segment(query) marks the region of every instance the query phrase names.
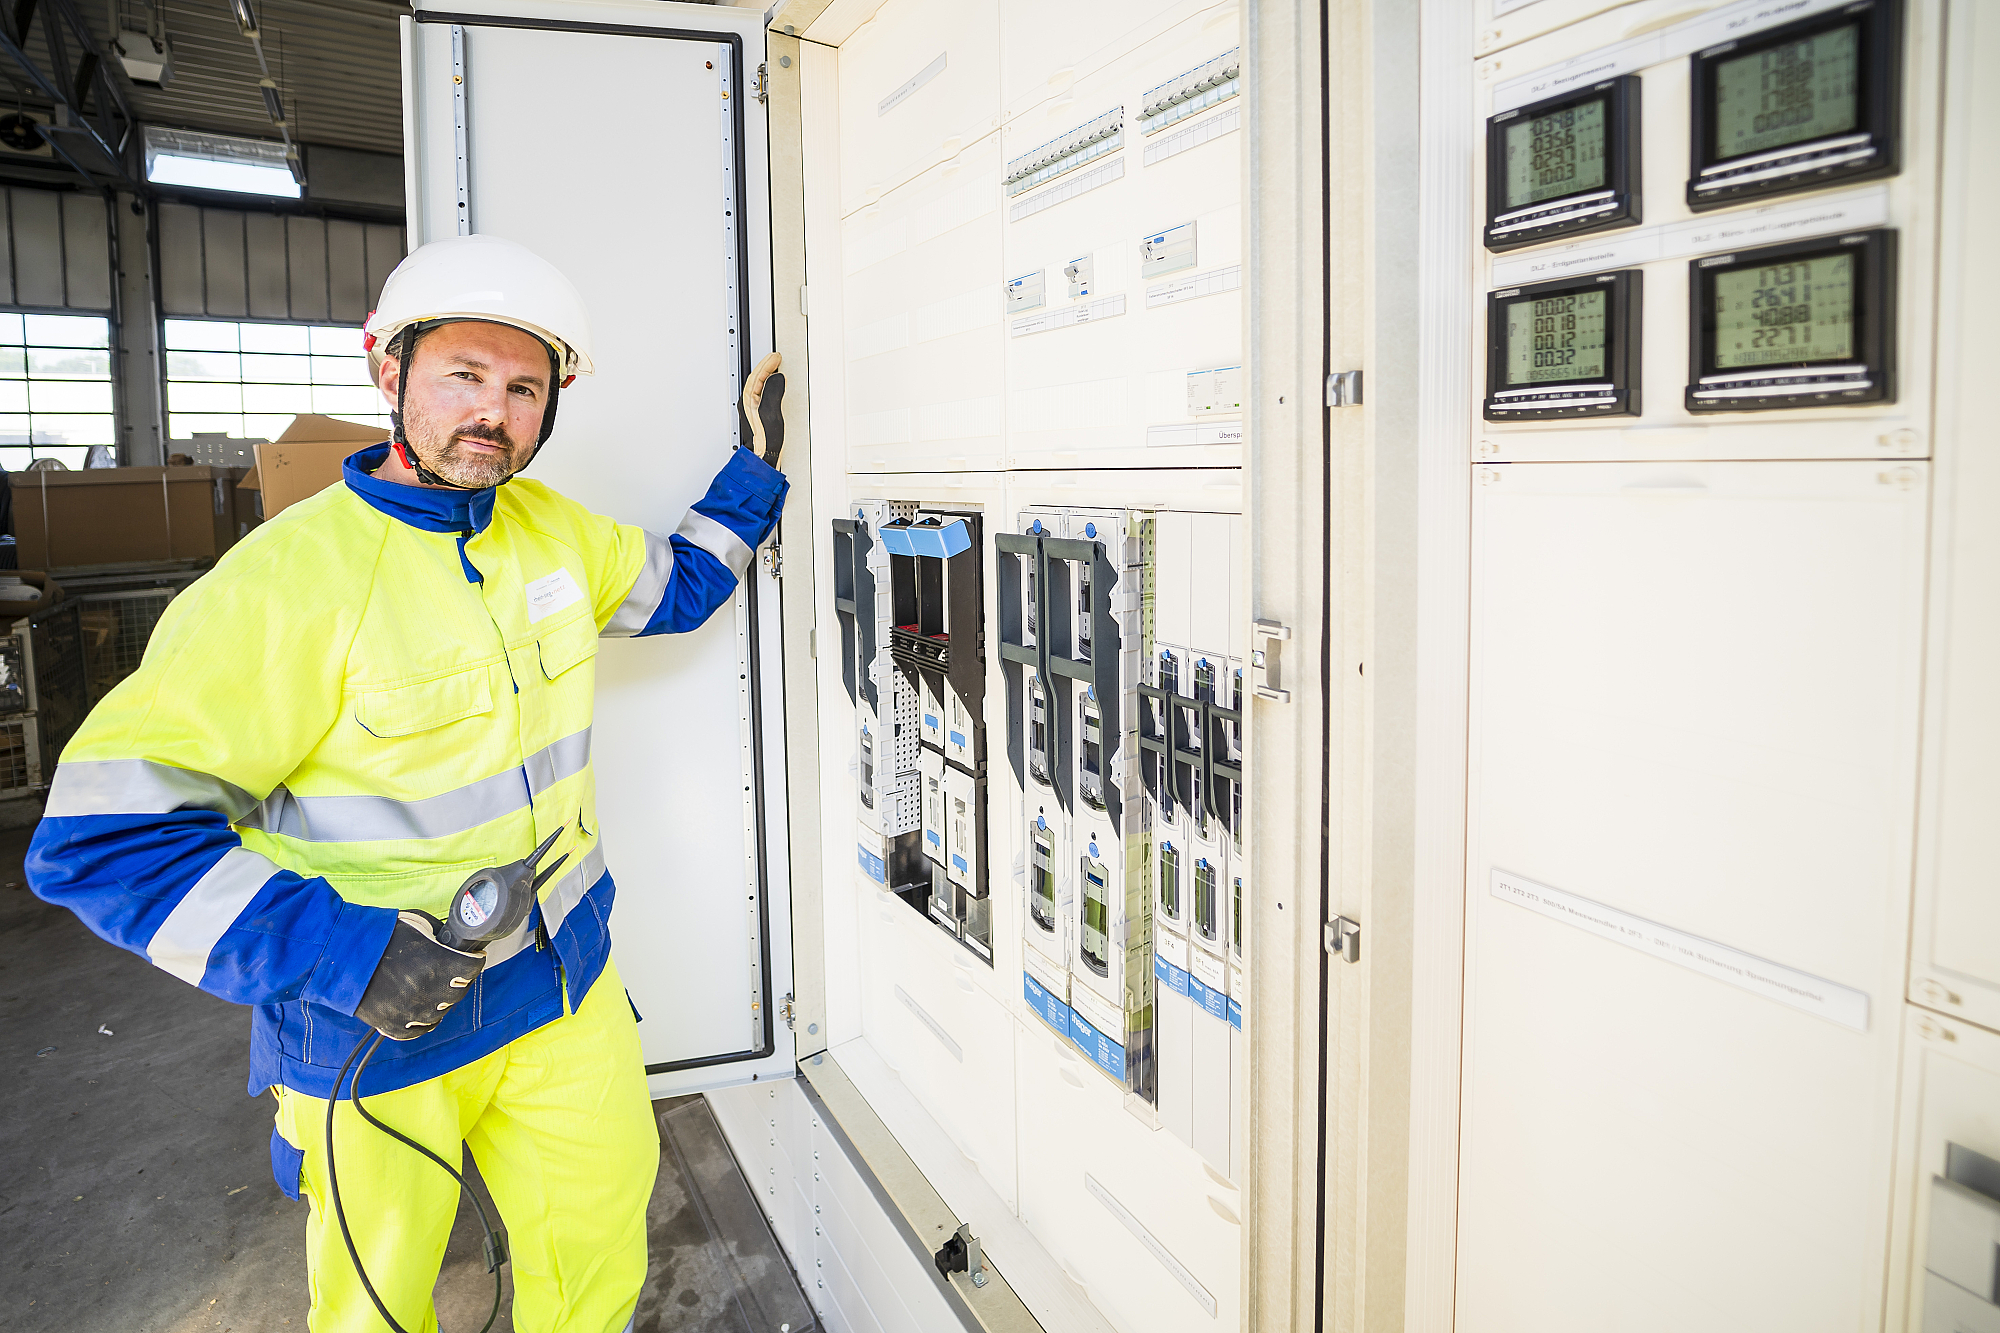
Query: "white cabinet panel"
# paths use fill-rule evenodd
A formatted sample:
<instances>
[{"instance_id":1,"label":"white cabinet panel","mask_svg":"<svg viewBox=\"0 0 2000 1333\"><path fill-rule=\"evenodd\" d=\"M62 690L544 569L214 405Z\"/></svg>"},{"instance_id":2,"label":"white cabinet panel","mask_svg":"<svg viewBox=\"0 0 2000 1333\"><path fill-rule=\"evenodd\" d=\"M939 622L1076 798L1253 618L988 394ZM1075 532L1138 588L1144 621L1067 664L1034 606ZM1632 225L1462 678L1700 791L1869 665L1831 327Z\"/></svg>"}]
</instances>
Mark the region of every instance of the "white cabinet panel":
<instances>
[{"instance_id":1,"label":"white cabinet panel","mask_svg":"<svg viewBox=\"0 0 2000 1333\"><path fill-rule=\"evenodd\" d=\"M1136 1119L1124 1106L1122 1091L1039 1023L1020 1024L1017 1051L1021 1128L1021 1218L1070 1278L1084 1289L1093 1305L1124 1333L1162 1333L1237 1328L1241 1306L1239 1194L1204 1167L1192 1149ZM1146 1229L1158 1252L1130 1228L1126 1215Z\"/></svg>"},{"instance_id":2,"label":"white cabinet panel","mask_svg":"<svg viewBox=\"0 0 2000 1333\"><path fill-rule=\"evenodd\" d=\"M1914 791L1926 473L1923 464L1832 463L1515 465L1475 468L1474 637L1459 1325L1463 1331L1738 1327L1788 1331L1868 1326L1879 1308ZM1743 952L1766 981L1788 968L1818 980L1799 985L1866 997L1865 1031L1717 977L1702 940ZM1632 948L1584 923L1493 896L1496 869L1549 887L1642 923ZM1684 967L1643 923L1671 928Z\"/></svg>"},{"instance_id":3,"label":"white cabinet panel","mask_svg":"<svg viewBox=\"0 0 2000 1333\"><path fill-rule=\"evenodd\" d=\"M841 210L844 214L880 198L922 170L990 132L997 124L999 100L998 0L890 0L840 45L840 102Z\"/></svg>"},{"instance_id":4,"label":"white cabinet panel","mask_svg":"<svg viewBox=\"0 0 2000 1333\"><path fill-rule=\"evenodd\" d=\"M2000 1323L2000 1313L1991 1300L2000 1252L1992 1247L2000 1155L2000 1035L1908 1008L1904 1087L1906 1124L1896 1195L1896 1237L1892 1255L1892 1318L1906 1313L1909 1333L1979 1333ZM1957 1195L1958 1208L1938 1208L1933 1195L1940 1188ZM1971 1192L1936 1185L1941 1176L1973 1185ZM1967 1318L1955 1326L1948 1316L1962 1310ZM1952 1234L1933 1234L1939 1224L1952 1227ZM1964 1161L1967 1150L1989 1161Z\"/></svg>"}]
</instances>

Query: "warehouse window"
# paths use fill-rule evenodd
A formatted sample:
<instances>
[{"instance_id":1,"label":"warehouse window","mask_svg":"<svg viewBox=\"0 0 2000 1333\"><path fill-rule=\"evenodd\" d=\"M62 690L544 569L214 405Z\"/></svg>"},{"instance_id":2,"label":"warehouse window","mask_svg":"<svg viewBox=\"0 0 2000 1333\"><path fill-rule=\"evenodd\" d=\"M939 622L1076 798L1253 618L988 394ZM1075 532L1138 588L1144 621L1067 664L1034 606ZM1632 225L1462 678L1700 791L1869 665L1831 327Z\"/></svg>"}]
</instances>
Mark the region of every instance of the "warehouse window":
<instances>
[{"instance_id":1,"label":"warehouse window","mask_svg":"<svg viewBox=\"0 0 2000 1333\"><path fill-rule=\"evenodd\" d=\"M298 413L317 413L388 428L386 406L373 385L359 330L353 327L168 319L163 326L167 359L169 435L184 440L197 433L217 432L244 438L275 439Z\"/></svg>"},{"instance_id":2,"label":"warehouse window","mask_svg":"<svg viewBox=\"0 0 2000 1333\"><path fill-rule=\"evenodd\" d=\"M109 326L106 318L12 313L0 313L0 461L10 472L21 470L34 458L55 458L72 468L82 468L89 446L114 444L115 434L109 355Z\"/></svg>"}]
</instances>

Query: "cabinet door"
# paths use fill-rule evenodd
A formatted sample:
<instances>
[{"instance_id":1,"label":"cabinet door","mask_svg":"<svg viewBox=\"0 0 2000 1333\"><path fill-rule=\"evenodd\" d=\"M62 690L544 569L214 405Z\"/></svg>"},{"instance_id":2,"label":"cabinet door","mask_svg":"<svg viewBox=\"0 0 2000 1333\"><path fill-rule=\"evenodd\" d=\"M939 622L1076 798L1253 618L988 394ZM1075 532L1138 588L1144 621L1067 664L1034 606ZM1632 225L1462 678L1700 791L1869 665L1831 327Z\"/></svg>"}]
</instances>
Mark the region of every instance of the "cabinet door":
<instances>
[{"instance_id":1,"label":"cabinet door","mask_svg":"<svg viewBox=\"0 0 2000 1333\"><path fill-rule=\"evenodd\" d=\"M509 237L561 267L588 302L597 371L561 394L559 427L528 473L598 512L670 534L738 442L740 385L754 359L771 348L765 126L751 79L764 57L757 13L703 6L479 0L477 11L404 19L406 173L412 246L465 231ZM693 634L603 642L592 747L607 864L620 887L612 929L620 970L640 1014L642 1047L655 1096L791 1071L793 1045L776 1011L791 982L781 726L760 723L781 716L776 583L753 562L734 601Z\"/></svg>"}]
</instances>

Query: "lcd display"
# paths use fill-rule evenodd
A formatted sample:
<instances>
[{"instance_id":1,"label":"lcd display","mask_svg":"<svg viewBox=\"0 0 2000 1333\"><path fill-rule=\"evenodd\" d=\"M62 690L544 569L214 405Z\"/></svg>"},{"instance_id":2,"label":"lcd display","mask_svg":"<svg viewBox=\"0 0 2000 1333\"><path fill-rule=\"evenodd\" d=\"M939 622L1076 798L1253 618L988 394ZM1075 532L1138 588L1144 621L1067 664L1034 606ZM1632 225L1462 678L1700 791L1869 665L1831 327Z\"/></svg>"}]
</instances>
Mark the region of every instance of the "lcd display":
<instances>
[{"instance_id":1,"label":"lcd display","mask_svg":"<svg viewBox=\"0 0 2000 1333\"><path fill-rule=\"evenodd\" d=\"M1716 273L1713 282L1714 368L1724 370L1779 364L1842 361L1855 357L1855 260L1853 254L1842 253L1808 257Z\"/></svg>"},{"instance_id":2,"label":"lcd display","mask_svg":"<svg viewBox=\"0 0 2000 1333\"><path fill-rule=\"evenodd\" d=\"M1609 294L1599 289L1511 301L1505 307L1507 384L1516 386L1605 377L1607 373Z\"/></svg>"},{"instance_id":3,"label":"lcd display","mask_svg":"<svg viewBox=\"0 0 2000 1333\"><path fill-rule=\"evenodd\" d=\"M1508 126L1505 133L1506 206L1513 209L1589 190L1604 188L1607 182L1606 139L1608 117L1606 100L1597 99Z\"/></svg>"},{"instance_id":4,"label":"lcd display","mask_svg":"<svg viewBox=\"0 0 2000 1333\"><path fill-rule=\"evenodd\" d=\"M1716 158L1727 159L1855 130L1860 119L1857 71L1861 26L1856 22L1721 62L1716 68L1714 117Z\"/></svg>"}]
</instances>

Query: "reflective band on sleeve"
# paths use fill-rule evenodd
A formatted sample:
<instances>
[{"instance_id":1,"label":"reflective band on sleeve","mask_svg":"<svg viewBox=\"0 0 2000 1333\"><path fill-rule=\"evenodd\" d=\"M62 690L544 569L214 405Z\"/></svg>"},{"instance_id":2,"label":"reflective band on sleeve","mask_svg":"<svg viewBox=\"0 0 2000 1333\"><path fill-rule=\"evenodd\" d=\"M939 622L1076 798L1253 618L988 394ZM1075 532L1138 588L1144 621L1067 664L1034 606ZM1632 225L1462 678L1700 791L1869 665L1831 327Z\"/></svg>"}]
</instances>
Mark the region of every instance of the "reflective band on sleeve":
<instances>
[{"instance_id":1,"label":"reflective band on sleeve","mask_svg":"<svg viewBox=\"0 0 2000 1333\"><path fill-rule=\"evenodd\" d=\"M631 637L643 630L662 600L673 571L674 560L668 540L650 531L645 531L646 557L644 566L630 591L600 633L605 637Z\"/></svg>"},{"instance_id":2,"label":"reflective band on sleeve","mask_svg":"<svg viewBox=\"0 0 2000 1333\"><path fill-rule=\"evenodd\" d=\"M528 808L533 796L582 771L589 763L590 731L587 727L530 755L519 769L510 769L437 796L410 801L370 795L300 796L280 786L238 825L307 842L367 842L439 838L459 833Z\"/></svg>"},{"instance_id":3,"label":"reflective band on sleeve","mask_svg":"<svg viewBox=\"0 0 2000 1333\"><path fill-rule=\"evenodd\" d=\"M200 985L214 948L267 881L279 872L279 867L262 855L239 847L226 852L194 885L168 915L147 945L147 956L157 966L189 984Z\"/></svg>"},{"instance_id":4,"label":"reflective band on sleeve","mask_svg":"<svg viewBox=\"0 0 2000 1333\"><path fill-rule=\"evenodd\" d=\"M541 903L543 925L549 936L555 936L568 914L605 872L601 842L594 842L581 865L561 877L547 891ZM509 936L488 946L486 952L488 970L532 945L535 936L532 918Z\"/></svg>"},{"instance_id":5,"label":"reflective band on sleeve","mask_svg":"<svg viewBox=\"0 0 2000 1333\"><path fill-rule=\"evenodd\" d=\"M181 810L206 810L221 813L233 820L258 806L257 800L245 790L212 775L144 759L65 762L58 765L46 801L45 816L58 818L103 815L165 814Z\"/></svg>"},{"instance_id":6,"label":"reflective band on sleeve","mask_svg":"<svg viewBox=\"0 0 2000 1333\"><path fill-rule=\"evenodd\" d=\"M737 534L721 522L690 509L675 533L722 561L739 579L752 560L754 552Z\"/></svg>"}]
</instances>

